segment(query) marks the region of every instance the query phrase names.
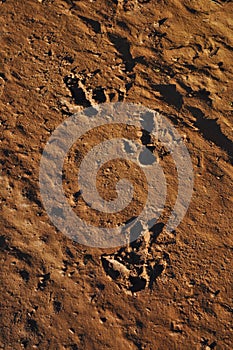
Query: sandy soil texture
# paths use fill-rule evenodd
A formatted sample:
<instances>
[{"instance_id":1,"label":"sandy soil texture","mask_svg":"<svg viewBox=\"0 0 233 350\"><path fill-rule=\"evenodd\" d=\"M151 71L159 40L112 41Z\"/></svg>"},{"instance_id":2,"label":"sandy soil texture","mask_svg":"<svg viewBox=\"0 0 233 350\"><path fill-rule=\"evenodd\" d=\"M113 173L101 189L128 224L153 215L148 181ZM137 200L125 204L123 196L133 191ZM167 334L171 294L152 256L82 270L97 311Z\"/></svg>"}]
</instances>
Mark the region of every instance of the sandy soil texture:
<instances>
[{"instance_id":1,"label":"sandy soil texture","mask_svg":"<svg viewBox=\"0 0 233 350\"><path fill-rule=\"evenodd\" d=\"M0 82L1 154L0 311L0 349L81 350L200 350L231 350L233 345L232 302L232 201L232 170L233 148L232 117L233 1L202 0L0 0ZM135 242L124 247L104 249L92 248L73 242L52 224L43 206L39 189L39 169L41 156L47 140L58 125L74 113L96 104L119 101L140 104L158 111L169 119L182 136L191 156L195 179L193 195L187 214L175 231L167 234L164 225L177 196L176 168L171 157L163 146L156 144L138 129L135 137L153 152L158 152L168 186L166 208L156 225ZM64 164L64 188L71 205L77 209L79 188L75 188L77 153L72 149ZM79 142L79 155L98 141L105 130L100 131ZM126 163L109 165L115 174L129 172ZM103 170L101 179L112 182L111 177ZM144 203L143 192L136 199L140 205ZM86 213L86 219L97 220L91 213ZM77 212L85 213L81 203ZM104 192L105 186L100 182L99 186Z\"/></svg>"}]
</instances>

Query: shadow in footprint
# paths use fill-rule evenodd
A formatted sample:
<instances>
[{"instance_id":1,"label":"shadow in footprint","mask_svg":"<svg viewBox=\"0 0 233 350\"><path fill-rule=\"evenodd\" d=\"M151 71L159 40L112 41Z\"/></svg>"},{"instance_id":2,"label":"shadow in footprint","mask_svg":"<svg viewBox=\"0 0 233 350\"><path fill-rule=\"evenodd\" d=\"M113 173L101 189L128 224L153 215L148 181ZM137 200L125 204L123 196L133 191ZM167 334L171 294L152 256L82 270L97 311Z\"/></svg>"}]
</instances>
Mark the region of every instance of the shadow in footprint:
<instances>
[{"instance_id":1,"label":"shadow in footprint","mask_svg":"<svg viewBox=\"0 0 233 350\"><path fill-rule=\"evenodd\" d=\"M92 28L95 33L100 33L101 31L101 26L99 22L95 20L79 15L79 18L85 23Z\"/></svg>"},{"instance_id":2,"label":"shadow in footprint","mask_svg":"<svg viewBox=\"0 0 233 350\"><path fill-rule=\"evenodd\" d=\"M227 153L232 163L233 155L233 142L225 136L221 130L220 126L217 123L217 119L210 119L206 118L204 113L203 113L201 109L195 107L189 106L187 106L187 108L196 119L195 125L202 133L205 139L206 139L214 143L219 147L225 150Z\"/></svg>"},{"instance_id":3,"label":"shadow in footprint","mask_svg":"<svg viewBox=\"0 0 233 350\"><path fill-rule=\"evenodd\" d=\"M138 277L130 276L130 280L131 284L130 290L133 292L137 292L141 290L145 289L146 285L146 279L142 277Z\"/></svg>"},{"instance_id":4,"label":"shadow in footprint","mask_svg":"<svg viewBox=\"0 0 233 350\"><path fill-rule=\"evenodd\" d=\"M98 88L94 89L93 94L93 99L98 103L102 103L106 102L106 100L105 89L102 87L96 87Z\"/></svg>"},{"instance_id":5,"label":"shadow in footprint","mask_svg":"<svg viewBox=\"0 0 233 350\"><path fill-rule=\"evenodd\" d=\"M158 276L159 277L161 275L164 269L164 266L161 264L157 264L153 269L150 274L150 278L148 287L151 289L152 289L154 283Z\"/></svg>"},{"instance_id":6,"label":"shadow in footprint","mask_svg":"<svg viewBox=\"0 0 233 350\"><path fill-rule=\"evenodd\" d=\"M126 71L131 72L133 69L135 65L135 61L132 56L130 50L130 44L126 37L124 38L118 35L109 33L108 36L110 40L114 45L117 50L120 54L123 61L125 65Z\"/></svg>"},{"instance_id":7,"label":"shadow in footprint","mask_svg":"<svg viewBox=\"0 0 233 350\"><path fill-rule=\"evenodd\" d=\"M64 82L69 90L70 90L72 97L75 101L76 104L85 107L90 107L91 105L90 101L86 98L86 96L85 92L78 84L78 79L76 78L72 78L68 76L67 75L64 79Z\"/></svg>"},{"instance_id":8,"label":"shadow in footprint","mask_svg":"<svg viewBox=\"0 0 233 350\"><path fill-rule=\"evenodd\" d=\"M183 98L181 94L176 90L176 85L174 84L162 85L164 84L159 84L157 85L153 85L153 88L160 93L164 100L165 101L169 104L173 105L174 106L179 110L182 108L183 102Z\"/></svg>"},{"instance_id":9,"label":"shadow in footprint","mask_svg":"<svg viewBox=\"0 0 233 350\"><path fill-rule=\"evenodd\" d=\"M165 225L164 223L160 222L161 223L156 223L155 225L150 228L150 232L152 232L151 241L151 243L155 243L158 237L162 232Z\"/></svg>"}]
</instances>

